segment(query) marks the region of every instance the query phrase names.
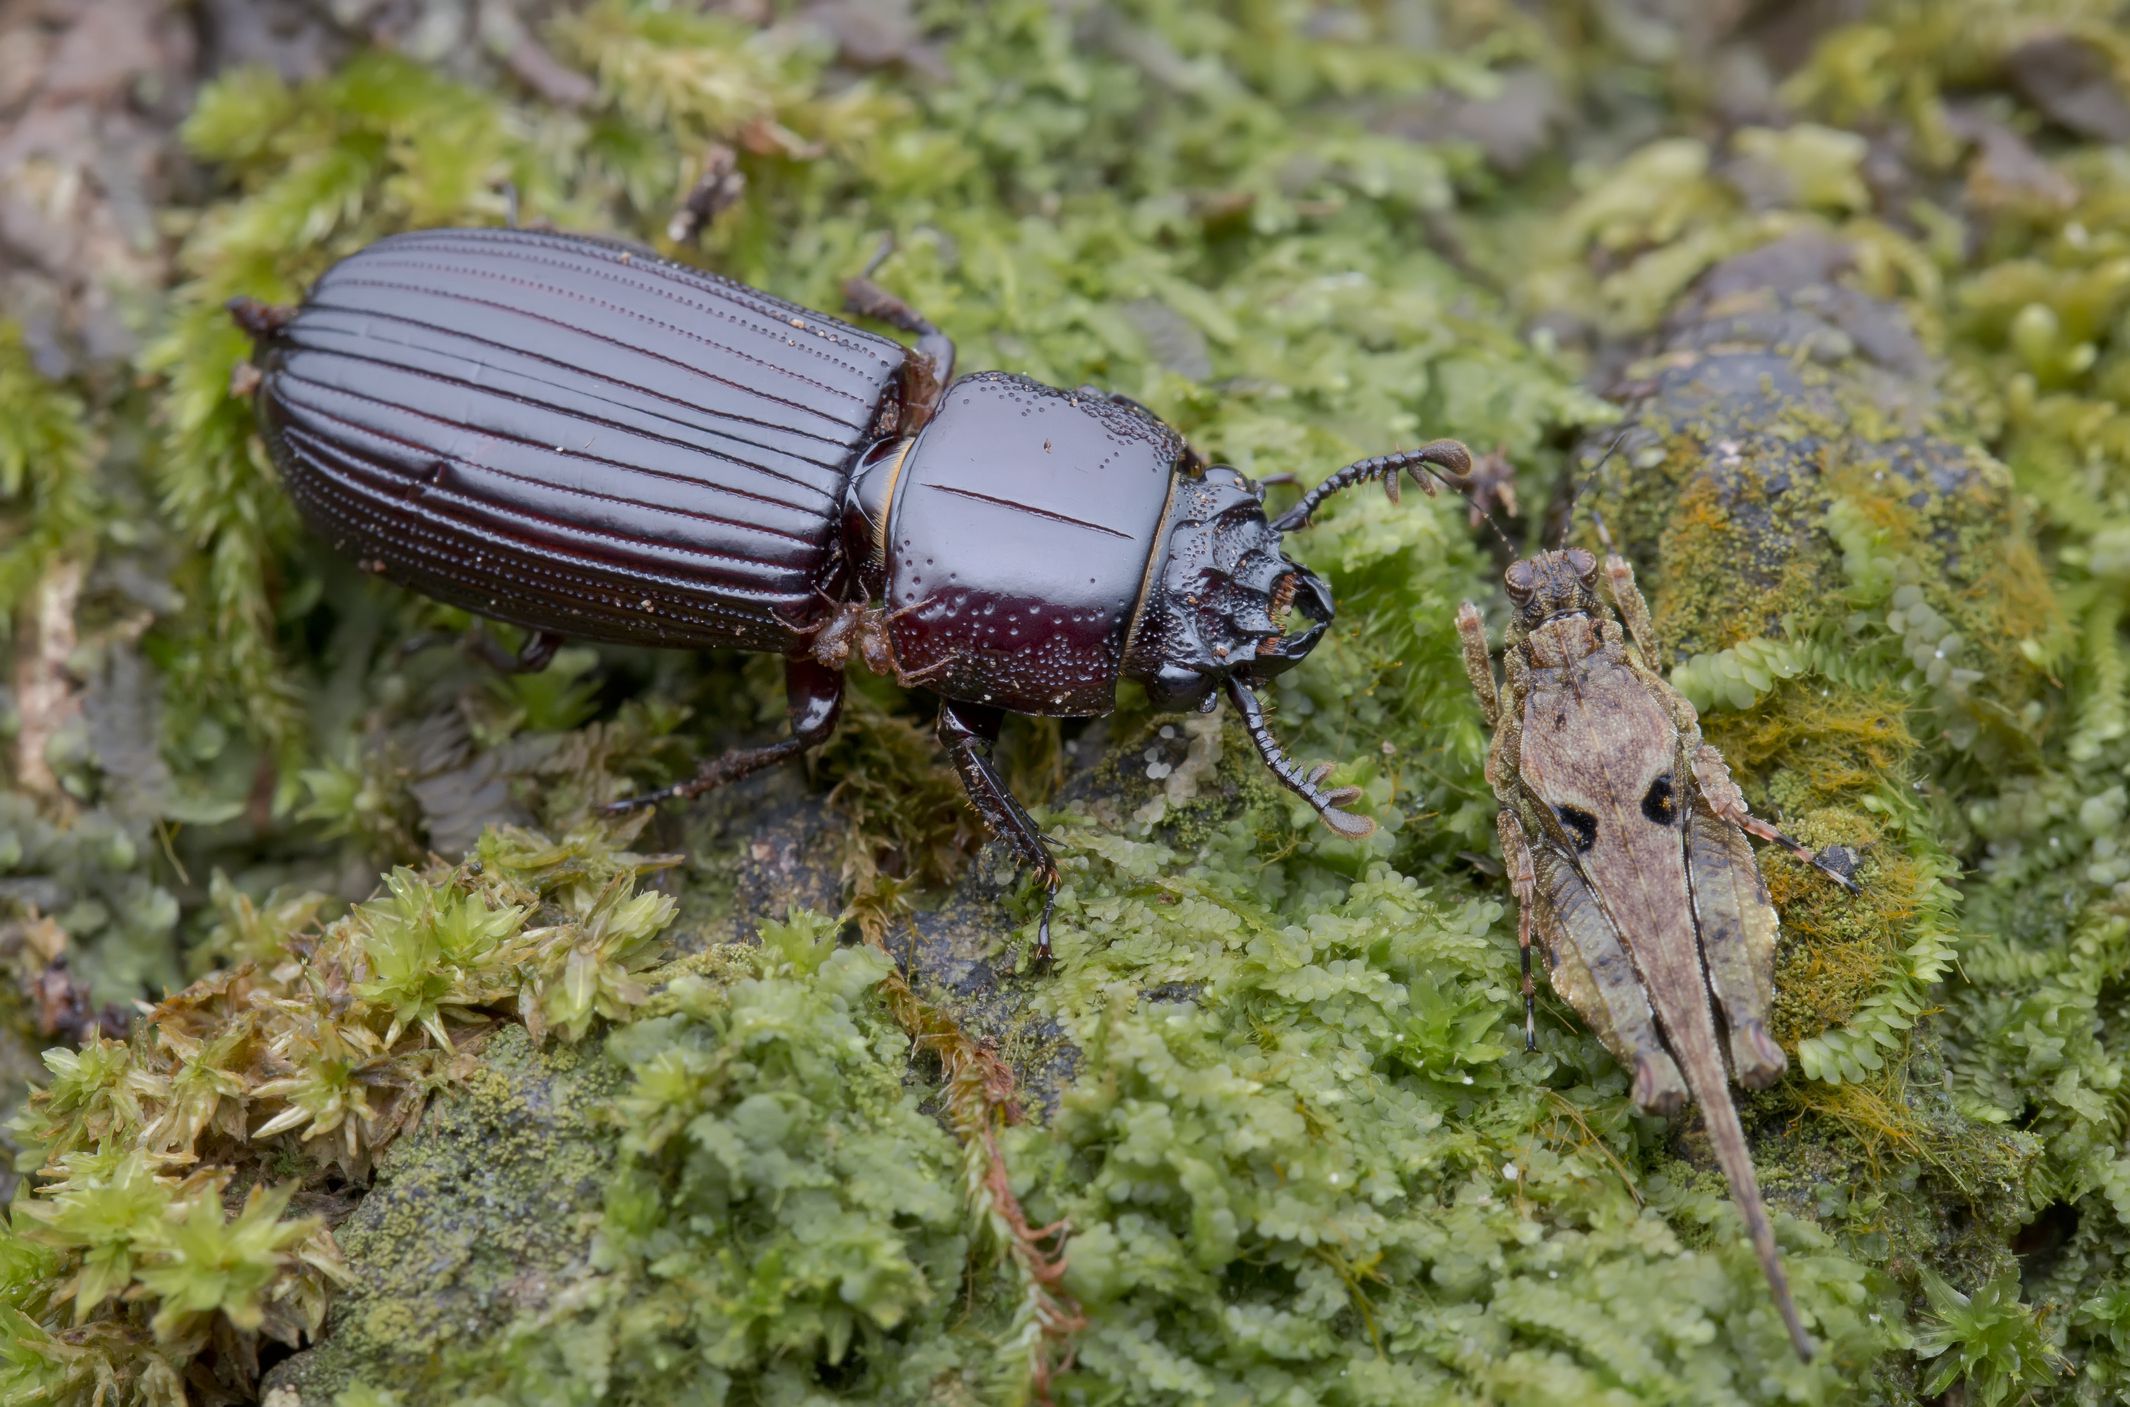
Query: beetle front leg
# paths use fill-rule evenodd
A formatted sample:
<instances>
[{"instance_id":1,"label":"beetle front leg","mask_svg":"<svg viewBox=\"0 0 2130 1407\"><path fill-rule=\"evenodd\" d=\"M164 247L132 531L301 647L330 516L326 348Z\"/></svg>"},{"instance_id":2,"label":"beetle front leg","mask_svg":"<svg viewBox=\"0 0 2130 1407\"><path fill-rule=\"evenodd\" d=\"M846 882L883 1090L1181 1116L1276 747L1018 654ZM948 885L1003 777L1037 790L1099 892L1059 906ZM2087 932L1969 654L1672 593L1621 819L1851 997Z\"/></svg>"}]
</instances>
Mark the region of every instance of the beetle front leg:
<instances>
[{"instance_id":1,"label":"beetle front leg","mask_svg":"<svg viewBox=\"0 0 2130 1407\"><path fill-rule=\"evenodd\" d=\"M938 738L947 749L972 804L993 834L1008 844L1018 860L1033 867L1046 890L1035 957L1040 964L1051 961L1050 921L1060 881L1056 864L1036 824L1006 786L993 765L991 753L997 739L1003 715L999 709L943 699L937 725Z\"/></svg>"},{"instance_id":2,"label":"beetle front leg","mask_svg":"<svg viewBox=\"0 0 2130 1407\"><path fill-rule=\"evenodd\" d=\"M1320 763L1305 771L1286 754L1271 733L1256 695L1238 678L1230 674L1225 681L1227 693L1243 719L1246 731L1275 779L1306 801L1330 829L1347 840L1365 840L1374 834L1377 824L1370 818L1344 810L1345 806L1363 796L1360 788L1352 786L1338 787L1326 791L1320 785L1332 770L1332 763Z\"/></svg>"},{"instance_id":3,"label":"beetle front leg","mask_svg":"<svg viewBox=\"0 0 2130 1407\"><path fill-rule=\"evenodd\" d=\"M1751 813L1722 756L1713 746L1703 743L1695 756L1694 773L1697 786L1717 816L1751 834L1782 847L1798 859L1810 865L1854 896L1861 893L1861 888L1851 876L1836 867L1823 856L1768 822Z\"/></svg>"},{"instance_id":4,"label":"beetle front leg","mask_svg":"<svg viewBox=\"0 0 2130 1407\"><path fill-rule=\"evenodd\" d=\"M843 672L808 657L786 661L787 708L792 730L789 738L759 747L729 750L704 765L693 779L601 806L602 814L616 815L648 807L668 799L687 799L742 778L771 765L795 757L825 742L839 718L845 680Z\"/></svg>"}]
</instances>

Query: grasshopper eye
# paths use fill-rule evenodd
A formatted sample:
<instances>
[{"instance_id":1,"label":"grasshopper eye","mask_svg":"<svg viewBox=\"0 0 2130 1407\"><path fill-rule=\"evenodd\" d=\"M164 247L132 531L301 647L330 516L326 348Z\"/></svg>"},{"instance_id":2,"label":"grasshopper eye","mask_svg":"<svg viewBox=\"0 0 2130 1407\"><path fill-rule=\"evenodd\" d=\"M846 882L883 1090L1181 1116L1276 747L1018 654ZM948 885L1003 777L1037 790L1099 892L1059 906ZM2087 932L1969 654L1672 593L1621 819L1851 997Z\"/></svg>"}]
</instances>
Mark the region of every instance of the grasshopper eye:
<instances>
[{"instance_id":1,"label":"grasshopper eye","mask_svg":"<svg viewBox=\"0 0 2130 1407\"><path fill-rule=\"evenodd\" d=\"M1556 806L1555 811L1560 822L1569 833L1577 853L1586 853L1594 846L1597 828L1597 820L1591 813L1572 806Z\"/></svg>"},{"instance_id":2,"label":"grasshopper eye","mask_svg":"<svg viewBox=\"0 0 2130 1407\"><path fill-rule=\"evenodd\" d=\"M1571 548L1567 554L1570 564L1582 579L1587 583L1593 580L1597 564L1593 554L1581 548Z\"/></svg>"},{"instance_id":3,"label":"grasshopper eye","mask_svg":"<svg viewBox=\"0 0 2130 1407\"><path fill-rule=\"evenodd\" d=\"M1670 773L1658 777L1652 782L1641 803L1641 810L1646 819L1659 826L1668 827L1674 824L1676 817L1676 807L1673 781Z\"/></svg>"},{"instance_id":4,"label":"grasshopper eye","mask_svg":"<svg viewBox=\"0 0 2130 1407\"><path fill-rule=\"evenodd\" d=\"M1525 559L1511 563L1504 573L1504 581L1510 595L1519 600L1527 599L1532 592L1533 578L1531 563Z\"/></svg>"}]
</instances>

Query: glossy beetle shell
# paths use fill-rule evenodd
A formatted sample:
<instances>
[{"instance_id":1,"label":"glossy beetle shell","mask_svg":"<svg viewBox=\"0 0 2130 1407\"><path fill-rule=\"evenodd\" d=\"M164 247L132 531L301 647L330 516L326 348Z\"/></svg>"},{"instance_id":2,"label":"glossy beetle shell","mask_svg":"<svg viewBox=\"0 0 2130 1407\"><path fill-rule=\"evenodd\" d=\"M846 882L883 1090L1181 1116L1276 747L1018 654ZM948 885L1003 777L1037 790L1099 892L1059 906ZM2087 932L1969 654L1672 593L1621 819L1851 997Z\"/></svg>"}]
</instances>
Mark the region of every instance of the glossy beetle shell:
<instances>
[{"instance_id":1,"label":"glossy beetle shell","mask_svg":"<svg viewBox=\"0 0 2130 1407\"><path fill-rule=\"evenodd\" d=\"M958 380L912 445L891 490L886 526L887 602L894 612L889 628L900 667L947 695L1029 714L1075 716L1107 713L1113 706L1128 635L1149 585L1152 552L1184 448L1181 437L1135 405L1088 392L1066 392L1008 373L983 373Z\"/></svg>"},{"instance_id":2,"label":"glossy beetle shell","mask_svg":"<svg viewBox=\"0 0 2130 1407\"><path fill-rule=\"evenodd\" d=\"M854 456L896 427L908 354L902 344L626 244L524 230L440 230L392 236L332 267L261 357L260 416L276 463L307 520L338 547L388 578L490 617L575 638L676 647L739 647L789 653L828 609L840 569L840 505Z\"/></svg>"}]
</instances>

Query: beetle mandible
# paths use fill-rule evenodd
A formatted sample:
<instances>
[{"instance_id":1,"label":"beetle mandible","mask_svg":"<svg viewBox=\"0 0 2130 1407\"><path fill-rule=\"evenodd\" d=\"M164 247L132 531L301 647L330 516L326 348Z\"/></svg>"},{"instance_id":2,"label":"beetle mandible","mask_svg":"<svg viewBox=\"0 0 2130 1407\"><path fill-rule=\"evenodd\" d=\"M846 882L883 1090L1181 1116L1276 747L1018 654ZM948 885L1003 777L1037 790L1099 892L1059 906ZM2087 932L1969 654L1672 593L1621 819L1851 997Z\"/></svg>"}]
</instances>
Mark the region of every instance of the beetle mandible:
<instances>
[{"instance_id":1,"label":"beetle mandible","mask_svg":"<svg viewBox=\"0 0 2130 1407\"><path fill-rule=\"evenodd\" d=\"M1004 713L1086 717L1112 711L1121 680L1139 681L1158 708L1211 710L1225 693L1269 768L1343 837L1366 837L1374 822L1345 810L1359 789L1321 786L1330 766L1298 767L1269 732L1254 689L1308 655L1334 614L1328 586L1281 550L1327 496L1367 481L1461 482L1471 457L1449 439L1348 465L1279 517L1267 519L1261 488L1231 467L1206 465L1177 433L1131 399L989 371L954 379L952 341L864 275L846 282L847 309L915 335L913 348L628 243L513 228L423 230L384 238L333 265L294 309L236 298L230 311L257 342L253 387L264 440L304 518L368 569L433 597L533 632L512 667L539 669L563 638L681 648L739 648L784 656L790 736L713 758L694 779L615 804L619 810L697 794L818 746L834 730L850 661L941 696L937 730L977 811L1046 886L1036 957L1047 959L1058 872L1043 836L996 772L991 755ZM1312 623L1289 633L1290 607Z\"/></svg>"}]
</instances>

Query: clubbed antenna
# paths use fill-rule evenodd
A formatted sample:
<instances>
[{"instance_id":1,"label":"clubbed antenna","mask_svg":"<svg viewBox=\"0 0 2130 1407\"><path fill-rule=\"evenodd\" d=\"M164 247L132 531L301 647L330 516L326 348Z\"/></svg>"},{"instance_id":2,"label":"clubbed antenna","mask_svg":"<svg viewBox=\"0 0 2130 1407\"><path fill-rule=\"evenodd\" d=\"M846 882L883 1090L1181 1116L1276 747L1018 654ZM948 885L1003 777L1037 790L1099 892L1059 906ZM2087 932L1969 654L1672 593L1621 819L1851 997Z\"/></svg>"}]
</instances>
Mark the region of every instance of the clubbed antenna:
<instances>
[{"instance_id":1,"label":"clubbed antenna","mask_svg":"<svg viewBox=\"0 0 2130 1407\"><path fill-rule=\"evenodd\" d=\"M1414 483L1430 496L1436 492L1434 478L1461 492L1468 488L1472 461L1469 450L1459 441L1443 439L1413 449L1369 458L1342 468L1304 495L1302 499L1271 524L1282 533L1297 531L1310 525L1314 513L1329 497L1359 484L1381 479L1387 496L1394 502L1398 501L1400 473L1409 473Z\"/></svg>"},{"instance_id":2,"label":"clubbed antenna","mask_svg":"<svg viewBox=\"0 0 2130 1407\"><path fill-rule=\"evenodd\" d=\"M1372 835L1377 827L1372 819L1342 809L1362 794L1359 787L1339 787L1326 792L1318 784L1331 772L1332 764L1323 762L1305 772L1279 745L1266 724L1261 704L1247 685L1231 675L1225 680L1229 696L1243 717L1247 731L1266 764L1278 780L1310 804L1329 828L1346 839L1360 840Z\"/></svg>"}]
</instances>

